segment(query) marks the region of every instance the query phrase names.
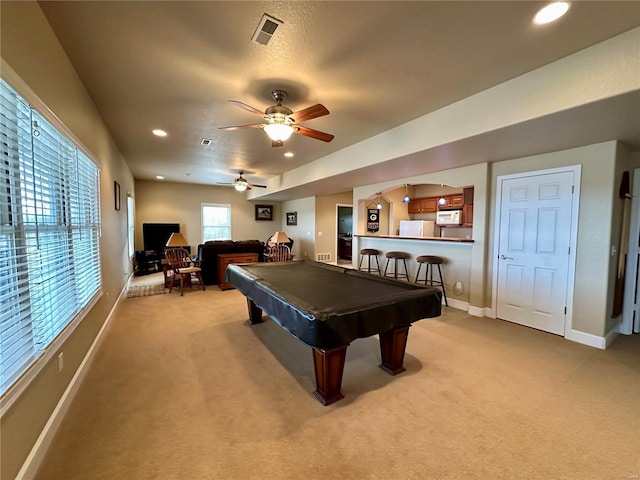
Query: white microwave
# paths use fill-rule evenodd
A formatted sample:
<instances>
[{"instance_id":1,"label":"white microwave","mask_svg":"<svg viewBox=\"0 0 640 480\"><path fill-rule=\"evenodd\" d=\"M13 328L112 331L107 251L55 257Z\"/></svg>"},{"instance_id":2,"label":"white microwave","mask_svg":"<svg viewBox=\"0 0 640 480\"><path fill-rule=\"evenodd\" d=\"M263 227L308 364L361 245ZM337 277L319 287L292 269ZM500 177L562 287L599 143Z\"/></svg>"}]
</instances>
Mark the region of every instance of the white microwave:
<instances>
[{"instance_id":1,"label":"white microwave","mask_svg":"<svg viewBox=\"0 0 640 480\"><path fill-rule=\"evenodd\" d=\"M436 225L460 225L462 222L462 210L444 210L436 212Z\"/></svg>"}]
</instances>

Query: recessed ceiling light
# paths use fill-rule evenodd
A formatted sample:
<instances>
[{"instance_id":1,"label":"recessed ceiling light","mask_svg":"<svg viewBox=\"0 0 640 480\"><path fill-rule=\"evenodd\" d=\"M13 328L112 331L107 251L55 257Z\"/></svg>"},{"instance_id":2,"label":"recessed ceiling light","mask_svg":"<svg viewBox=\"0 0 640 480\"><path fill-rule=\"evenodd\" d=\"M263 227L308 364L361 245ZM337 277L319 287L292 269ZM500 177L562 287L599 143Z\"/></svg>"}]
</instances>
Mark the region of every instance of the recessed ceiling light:
<instances>
[{"instance_id":1,"label":"recessed ceiling light","mask_svg":"<svg viewBox=\"0 0 640 480\"><path fill-rule=\"evenodd\" d=\"M541 25L553 22L563 16L568 10L570 6L570 2L565 2L561 1L559 2L554 2L542 8L535 16L533 22L536 24Z\"/></svg>"},{"instance_id":2,"label":"recessed ceiling light","mask_svg":"<svg viewBox=\"0 0 640 480\"><path fill-rule=\"evenodd\" d=\"M283 154L285 155L283 156L290 158L294 156L294 153L292 152L287 152Z\"/></svg>"},{"instance_id":3,"label":"recessed ceiling light","mask_svg":"<svg viewBox=\"0 0 640 480\"><path fill-rule=\"evenodd\" d=\"M165 177L163 176L158 175L157 174L156 179L160 180L164 180Z\"/></svg>"},{"instance_id":4,"label":"recessed ceiling light","mask_svg":"<svg viewBox=\"0 0 640 480\"><path fill-rule=\"evenodd\" d=\"M167 132L163 130L159 129L155 129L151 132L155 135L161 137L165 137L167 136Z\"/></svg>"}]
</instances>

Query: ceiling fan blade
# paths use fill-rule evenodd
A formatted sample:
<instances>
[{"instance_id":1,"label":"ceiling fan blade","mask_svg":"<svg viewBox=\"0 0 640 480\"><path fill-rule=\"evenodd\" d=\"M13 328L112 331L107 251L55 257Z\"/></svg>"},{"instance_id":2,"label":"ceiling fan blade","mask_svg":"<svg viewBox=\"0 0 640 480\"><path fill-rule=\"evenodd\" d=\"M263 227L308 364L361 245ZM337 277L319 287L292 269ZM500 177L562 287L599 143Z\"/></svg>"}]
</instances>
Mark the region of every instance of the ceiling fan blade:
<instances>
[{"instance_id":1,"label":"ceiling fan blade","mask_svg":"<svg viewBox=\"0 0 640 480\"><path fill-rule=\"evenodd\" d=\"M295 123L300 123L312 119L327 115L330 113L328 109L321 104L317 104L293 113L289 117L293 119Z\"/></svg>"},{"instance_id":2,"label":"ceiling fan blade","mask_svg":"<svg viewBox=\"0 0 640 480\"><path fill-rule=\"evenodd\" d=\"M284 144L284 142L280 140L272 140L272 147L282 147Z\"/></svg>"},{"instance_id":3,"label":"ceiling fan blade","mask_svg":"<svg viewBox=\"0 0 640 480\"><path fill-rule=\"evenodd\" d=\"M249 128L260 128L263 126L260 124L250 124L248 125L231 126L223 127L219 127L219 129L226 130L233 130Z\"/></svg>"},{"instance_id":4,"label":"ceiling fan blade","mask_svg":"<svg viewBox=\"0 0 640 480\"><path fill-rule=\"evenodd\" d=\"M265 112L261 111L256 108L249 105L243 102L235 100L229 100L229 102L234 104L238 106L243 109L255 114L263 118L265 117Z\"/></svg>"},{"instance_id":5,"label":"ceiling fan blade","mask_svg":"<svg viewBox=\"0 0 640 480\"><path fill-rule=\"evenodd\" d=\"M233 183L226 183L220 182L216 182L216 184L224 186L233 186Z\"/></svg>"},{"instance_id":6,"label":"ceiling fan blade","mask_svg":"<svg viewBox=\"0 0 640 480\"><path fill-rule=\"evenodd\" d=\"M301 126L296 126L295 134L296 133L316 139L323 141L328 142L332 141L334 139L334 135L316 130Z\"/></svg>"},{"instance_id":7,"label":"ceiling fan blade","mask_svg":"<svg viewBox=\"0 0 640 480\"><path fill-rule=\"evenodd\" d=\"M267 188L267 186L265 185L253 184L249 184L248 183L249 187L260 188Z\"/></svg>"}]
</instances>

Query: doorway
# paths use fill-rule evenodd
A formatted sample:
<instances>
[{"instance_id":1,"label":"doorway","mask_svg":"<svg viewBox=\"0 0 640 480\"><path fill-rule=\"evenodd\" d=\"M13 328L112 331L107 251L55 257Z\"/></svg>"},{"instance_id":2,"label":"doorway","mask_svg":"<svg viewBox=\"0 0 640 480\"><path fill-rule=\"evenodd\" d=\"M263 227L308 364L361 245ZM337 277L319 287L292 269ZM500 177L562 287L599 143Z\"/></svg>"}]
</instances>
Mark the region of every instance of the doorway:
<instances>
[{"instance_id":1,"label":"doorway","mask_svg":"<svg viewBox=\"0 0 640 480\"><path fill-rule=\"evenodd\" d=\"M494 282L496 286L496 313L498 318L559 335L565 335L567 319L570 313L573 290L573 274L575 262L578 198L574 191L574 185L578 184L579 167L567 167L542 171L498 177L498 200L496 226L496 253L495 257L497 277Z\"/></svg>"},{"instance_id":2,"label":"doorway","mask_svg":"<svg viewBox=\"0 0 640 480\"><path fill-rule=\"evenodd\" d=\"M348 264L352 263L352 240L353 224L352 219L353 209L352 205L337 205L336 219L337 223L336 228L336 246L337 256L336 254L337 263Z\"/></svg>"}]
</instances>

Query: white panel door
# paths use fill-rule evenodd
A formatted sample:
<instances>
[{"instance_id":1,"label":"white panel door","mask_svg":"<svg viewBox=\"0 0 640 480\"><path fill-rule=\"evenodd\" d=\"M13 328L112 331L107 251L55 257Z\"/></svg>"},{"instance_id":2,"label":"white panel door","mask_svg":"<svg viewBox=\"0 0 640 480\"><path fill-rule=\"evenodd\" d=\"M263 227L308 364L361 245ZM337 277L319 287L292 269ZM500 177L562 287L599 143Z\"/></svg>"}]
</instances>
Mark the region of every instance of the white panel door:
<instances>
[{"instance_id":1,"label":"white panel door","mask_svg":"<svg viewBox=\"0 0 640 480\"><path fill-rule=\"evenodd\" d=\"M499 235L497 313L498 318L564 336L571 230L573 172L557 172L502 180Z\"/></svg>"}]
</instances>

